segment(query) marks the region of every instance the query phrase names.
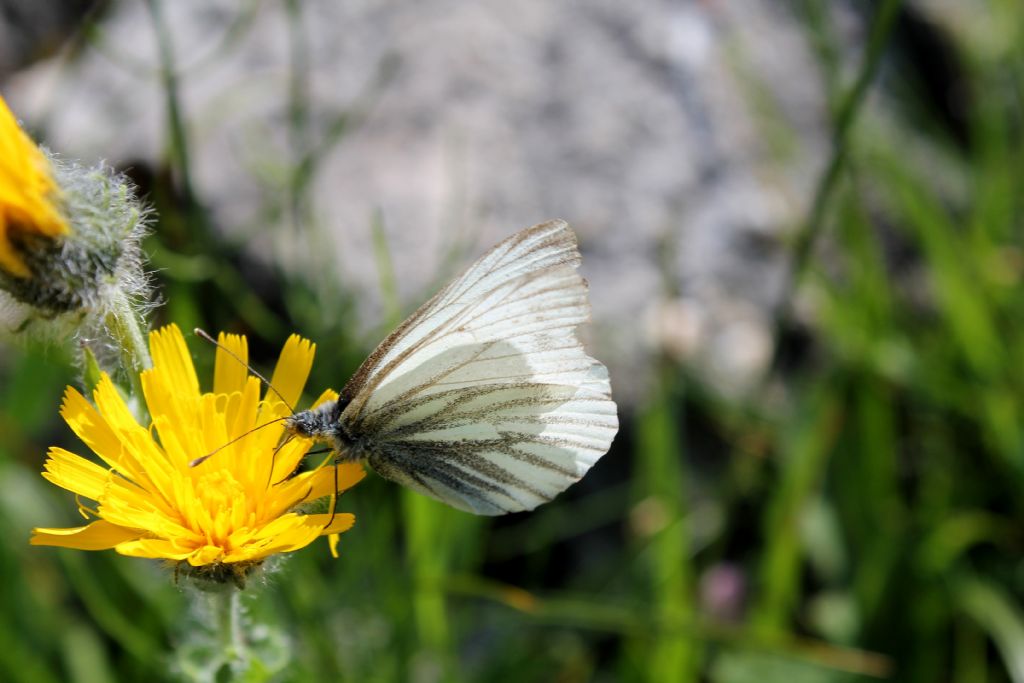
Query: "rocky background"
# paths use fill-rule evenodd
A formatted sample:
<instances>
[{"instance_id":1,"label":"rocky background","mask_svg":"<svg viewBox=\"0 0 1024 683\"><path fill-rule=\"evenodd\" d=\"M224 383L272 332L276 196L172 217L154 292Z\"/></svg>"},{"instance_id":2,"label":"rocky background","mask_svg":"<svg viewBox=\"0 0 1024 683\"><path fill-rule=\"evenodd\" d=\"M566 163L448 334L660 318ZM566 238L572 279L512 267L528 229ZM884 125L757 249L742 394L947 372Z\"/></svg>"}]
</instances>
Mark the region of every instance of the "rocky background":
<instances>
[{"instance_id":1,"label":"rocky background","mask_svg":"<svg viewBox=\"0 0 1024 683\"><path fill-rule=\"evenodd\" d=\"M444 277L514 230L551 217L566 217L579 233L595 311L591 336L599 356L610 359L619 396L634 398L648 385L647 356L661 347L689 361L721 391L741 391L759 377L772 356L772 319L787 284L788 240L804 219L830 149L827 105L820 68L793 5L772 0L517 2L396 1L267 3L220 0L164 3L156 16L145 2L108 2L94 6L8 1L0 28L0 72L4 95L30 128L64 155L157 173L168 165L170 150L163 67L173 63L189 157L189 186L221 232L249 245L253 254L318 278L334 278L358 294L361 329L379 324L381 309L371 227L376 215L384 227L404 308L418 306ZM861 17L843 2L834 4L845 59L856 60L863 38ZM290 169L307 160L309 177L297 181Z\"/></svg>"}]
</instances>

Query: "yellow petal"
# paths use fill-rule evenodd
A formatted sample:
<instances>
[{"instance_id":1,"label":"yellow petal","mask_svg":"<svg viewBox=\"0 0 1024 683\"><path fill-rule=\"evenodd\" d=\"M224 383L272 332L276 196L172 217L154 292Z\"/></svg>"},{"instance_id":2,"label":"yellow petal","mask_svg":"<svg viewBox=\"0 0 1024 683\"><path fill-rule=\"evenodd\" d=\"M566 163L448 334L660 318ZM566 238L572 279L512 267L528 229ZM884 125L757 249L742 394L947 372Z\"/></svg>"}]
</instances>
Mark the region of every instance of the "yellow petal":
<instances>
[{"instance_id":1,"label":"yellow petal","mask_svg":"<svg viewBox=\"0 0 1024 683\"><path fill-rule=\"evenodd\" d=\"M31 274L20 256L18 247L11 241L11 235L31 233L51 237L69 233L69 226L54 203L60 194L49 163L41 151L21 129L1 96L0 99L0 268L17 277L27 277Z\"/></svg>"},{"instance_id":2,"label":"yellow petal","mask_svg":"<svg viewBox=\"0 0 1024 683\"><path fill-rule=\"evenodd\" d=\"M269 480L273 484L277 484L286 480L295 472L307 452L313 444L312 440L298 437L294 437L279 449L272 459L273 470ZM289 491L287 495L295 495Z\"/></svg>"},{"instance_id":3,"label":"yellow petal","mask_svg":"<svg viewBox=\"0 0 1024 683\"><path fill-rule=\"evenodd\" d=\"M174 560L184 560L193 554L194 550L190 548L184 549L180 546L170 541L159 539L141 539L118 544L115 549L118 553L126 556Z\"/></svg>"},{"instance_id":4,"label":"yellow petal","mask_svg":"<svg viewBox=\"0 0 1024 683\"><path fill-rule=\"evenodd\" d=\"M337 400L339 396L337 392L331 389L326 389L314 402L312 407L315 408L324 403L328 401Z\"/></svg>"},{"instance_id":5,"label":"yellow petal","mask_svg":"<svg viewBox=\"0 0 1024 683\"><path fill-rule=\"evenodd\" d=\"M203 566L217 563L224 560L225 554L223 547L210 545L206 545L192 552L187 558L190 565L195 566Z\"/></svg>"},{"instance_id":6,"label":"yellow petal","mask_svg":"<svg viewBox=\"0 0 1024 683\"><path fill-rule=\"evenodd\" d=\"M304 516L308 525L315 527L320 527L319 535L330 535L344 532L352 528L355 522L355 515L348 513L339 513L334 516L334 520L326 527L332 515L325 513L321 514L313 514Z\"/></svg>"},{"instance_id":7,"label":"yellow petal","mask_svg":"<svg viewBox=\"0 0 1024 683\"><path fill-rule=\"evenodd\" d=\"M277 391L280 396L289 406L294 407L300 397L311 370L316 347L313 343L296 335L290 335L283 348L271 379L271 383Z\"/></svg>"},{"instance_id":8,"label":"yellow petal","mask_svg":"<svg viewBox=\"0 0 1024 683\"><path fill-rule=\"evenodd\" d=\"M177 500L168 501L147 491L139 489L129 482L123 482L115 478L97 511L100 517L122 527L145 529L154 537L175 539L182 543L193 545L201 539L201 535L188 525L182 513L175 504Z\"/></svg>"},{"instance_id":9,"label":"yellow petal","mask_svg":"<svg viewBox=\"0 0 1024 683\"><path fill-rule=\"evenodd\" d=\"M175 388L176 392L199 396L199 385L192 359L180 330L176 325L172 324L150 333L150 347L153 359L153 371L159 371L166 379L167 385Z\"/></svg>"},{"instance_id":10,"label":"yellow petal","mask_svg":"<svg viewBox=\"0 0 1024 683\"><path fill-rule=\"evenodd\" d=\"M122 445L120 439L104 418L78 391L71 387L67 387L60 413L72 430L88 447L109 465L115 467L121 462Z\"/></svg>"},{"instance_id":11,"label":"yellow petal","mask_svg":"<svg viewBox=\"0 0 1024 683\"><path fill-rule=\"evenodd\" d=\"M247 367L248 355L247 338L240 335L222 333L218 334L218 342L221 346L217 348L215 364L213 393L218 394L229 394L242 391L249 376Z\"/></svg>"},{"instance_id":12,"label":"yellow petal","mask_svg":"<svg viewBox=\"0 0 1024 683\"><path fill-rule=\"evenodd\" d=\"M85 526L72 528L35 528L29 542L33 545L50 546L56 546L82 550L101 550L113 548L127 541L139 538L144 532L119 526L103 520L98 520Z\"/></svg>"},{"instance_id":13,"label":"yellow petal","mask_svg":"<svg viewBox=\"0 0 1024 683\"><path fill-rule=\"evenodd\" d=\"M309 494L304 498L309 502L335 493L335 466L328 464L312 472L306 473L292 480L297 491L301 488L309 488ZM337 492L342 493L353 486L364 478L366 473L361 463L354 462L337 464Z\"/></svg>"},{"instance_id":14,"label":"yellow petal","mask_svg":"<svg viewBox=\"0 0 1024 683\"><path fill-rule=\"evenodd\" d=\"M25 278L30 276L31 272L25 265L18 253L18 249L12 244L8 236L8 223L13 223L12 218L0 217L0 269L20 278Z\"/></svg>"},{"instance_id":15,"label":"yellow petal","mask_svg":"<svg viewBox=\"0 0 1024 683\"><path fill-rule=\"evenodd\" d=\"M120 452L114 466L137 483L151 489L156 489L166 494L166 484L168 475L171 468L161 448L154 440L151 433L139 424L109 377L103 374L93 393L96 409L119 440Z\"/></svg>"},{"instance_id":16,"label":"yellow petal","mask_svg":"<svg viewBox=\"0 0 1024 683\"><path fill-rule=\"evenodd\" d=\"M70 491L94 500L99 500L110 479L109 471L75 454L58 447L50 447L49 457L44 466L44 477L52 483Z\"/></svg>"},{"instance_id":17,"label":"yellow petal","mask_svg":"<svg viewBox=\"0 0 1024 683\"><path fill-rule=\"evenodd\" d=\"M307 523L305 516L294 514L288 514L276 519L252 538L246 546L230 554L225 560L234 562L259 559L278 553L295 551L312 543L319 535L319 529Z\"/></svg>"},{"instance_id":18,"label":"yellow petal","mask_svg":"<svg viewBox=\"0 0 1024 683\"><path fill-rule=\"evenodd\" d=\"M225 422L228 428L228 436L233 439L238 437L258 426L256 422L258 414L261 384L255 377L249 377L242 387L240 393L231 393L224 408Z\"/></svg>"}]
</instances>

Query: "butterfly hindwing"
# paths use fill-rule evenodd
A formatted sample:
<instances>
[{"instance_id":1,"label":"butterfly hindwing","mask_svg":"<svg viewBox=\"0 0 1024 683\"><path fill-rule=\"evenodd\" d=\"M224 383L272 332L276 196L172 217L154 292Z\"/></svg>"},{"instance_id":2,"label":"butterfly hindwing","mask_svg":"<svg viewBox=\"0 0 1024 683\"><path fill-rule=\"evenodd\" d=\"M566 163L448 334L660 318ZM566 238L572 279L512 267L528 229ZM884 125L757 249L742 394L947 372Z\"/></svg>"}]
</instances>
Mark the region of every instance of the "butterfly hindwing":
<instances>
[{"instance_id":1,"label":"butterfly hindwing","mask_svg":"<svg viewBox=\"0 0 1024 683\"><path fill-rule=\"evenodd\" d=\"M438 409L381 437L379 449L369 457L369 465L384 475L459 508L482 514L495 514L532 508L550 499L579 479L607 449L617 427L614 405L602 394L578 387L551 384L519 383L488 385L436 394L427 401Z\"/></svg>"},{"instance_id":2,"label":"butterfly hindwing","mask_svg":"<svg viewBox=\"0 0 1024 683\"><path fill-rule=\"evenodd\" d=\"M518 233L492 249L411 316L372 353L341 394L350 401L340 419L347 434L362 444L369 465L382 475L461 509L485 515L536 508L579 479L609 446L619 426L605 367L586 354L575 334L575 327L589 318L586 283L575 270L580 260L574 235L565 222L553 220Z\"/></svg>"}]
</instances>

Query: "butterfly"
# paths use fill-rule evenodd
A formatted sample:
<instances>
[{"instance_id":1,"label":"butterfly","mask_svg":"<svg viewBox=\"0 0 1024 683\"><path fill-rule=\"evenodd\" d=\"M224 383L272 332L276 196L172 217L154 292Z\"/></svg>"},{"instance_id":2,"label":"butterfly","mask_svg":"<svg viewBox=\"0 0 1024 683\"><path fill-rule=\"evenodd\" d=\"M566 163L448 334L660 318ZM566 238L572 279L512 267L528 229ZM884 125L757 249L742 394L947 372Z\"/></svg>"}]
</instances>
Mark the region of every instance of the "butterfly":
<instances>
[{"instance_id":1,"label":"butterfly","mask_svg":"<svg viewBox=\"0 0 1024 683\"><path fill-rule=\"evenodd\" d=\"M367 358L343 388L338 399L292 415L285 420L287 433L327 443L334 451L336 462L362 461L381 476L462 510L486 516L533 509L557 495L583 476L609 448L619 426L606 367L586 353L574 330L590 316L586 281L576 272L581 260L574 233L565 221L553 220L520 231L491 249L405 320Z\"/></svg>"}]
</instances>

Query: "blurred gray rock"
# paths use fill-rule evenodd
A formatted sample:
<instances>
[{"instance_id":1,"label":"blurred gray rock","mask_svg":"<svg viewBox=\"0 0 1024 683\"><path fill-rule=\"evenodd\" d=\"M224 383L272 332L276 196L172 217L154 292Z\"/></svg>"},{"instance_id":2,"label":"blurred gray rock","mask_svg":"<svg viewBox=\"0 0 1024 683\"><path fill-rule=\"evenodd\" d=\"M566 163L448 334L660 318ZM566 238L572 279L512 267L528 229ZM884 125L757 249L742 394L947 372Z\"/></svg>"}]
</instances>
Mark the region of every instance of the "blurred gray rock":
<instances>
[{"instance_id":1,"label":"blurred gray rock","mask_svg":"<svg viewBox=\"0 0 1024 683\"><path fill-rule=\"evenodd\" d=\"M555 216L569 220L579 234L594 307L594 325L587 331L596 355L608 363L619 398L639 398L649 379L647 357L666 349L692 364L722 391L743 391L771 356L769 318L785 283L787 257L783 241L805 213L828 149L821 81L803 31L786 4L771 0L498 2L305 0L291 34L285 3L182 0L163 4L177 61L198 191L221 229L247 240L259 253L367 293L363 329L379 322L378 280L371 243L371 218L381 210L406 306L413 307L429 296L440 276L515 230ZM152 21L143 3L124 1L110 7L90 45L73 56L46 60L8 80L4 92L21 117L44 127L49 145L71 158L159 162L165 152L164 104ZM305 146L321 154L297 233L286 212L289 170ZM289 63L297 55L305 64L308 124L304 133L289 129ZM354 125L336 140L330 136L340 113L355 110ZM390 59L398 66L375 87Z\"/></svg>"}]
</instances>

